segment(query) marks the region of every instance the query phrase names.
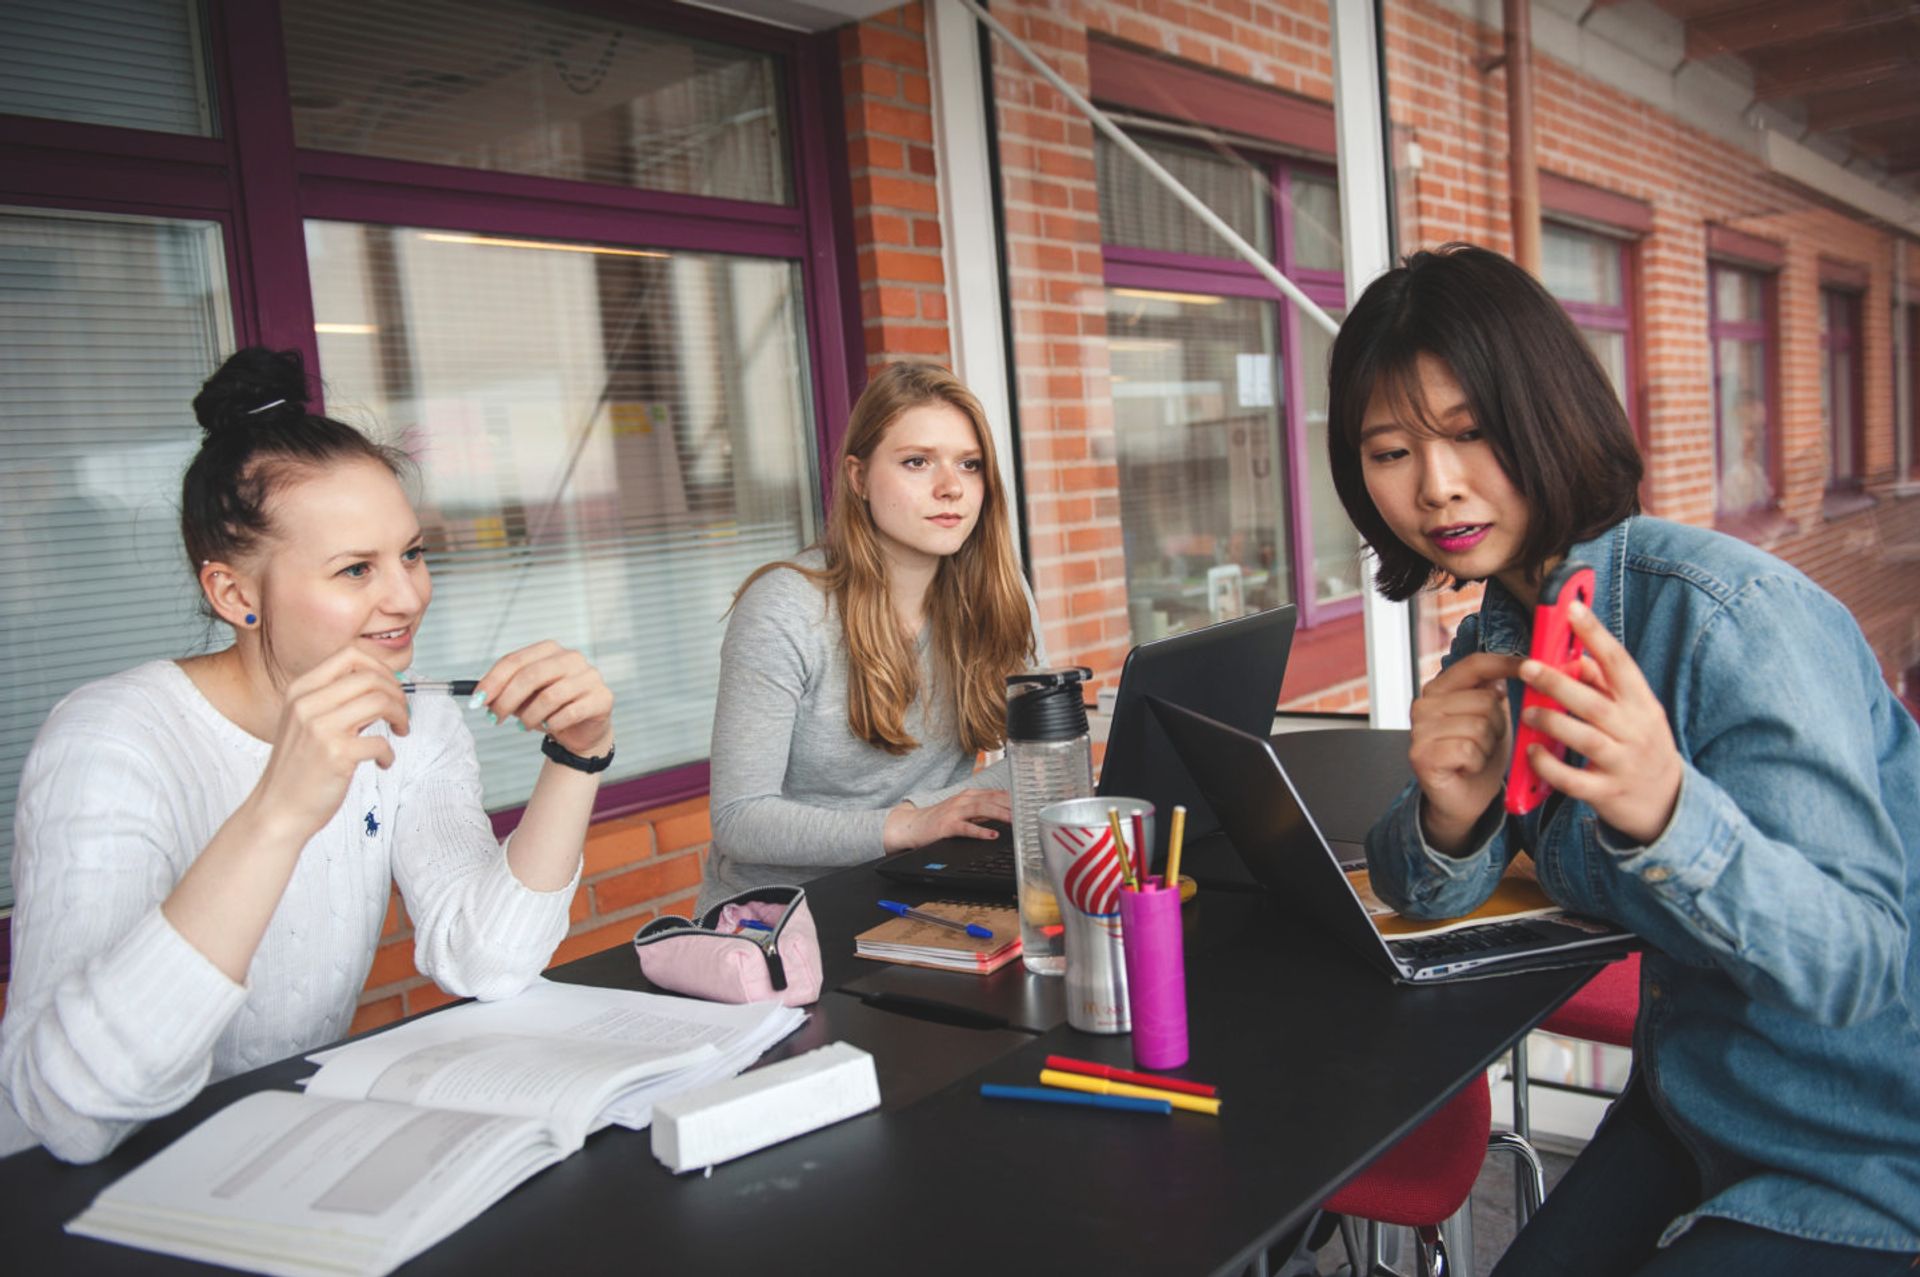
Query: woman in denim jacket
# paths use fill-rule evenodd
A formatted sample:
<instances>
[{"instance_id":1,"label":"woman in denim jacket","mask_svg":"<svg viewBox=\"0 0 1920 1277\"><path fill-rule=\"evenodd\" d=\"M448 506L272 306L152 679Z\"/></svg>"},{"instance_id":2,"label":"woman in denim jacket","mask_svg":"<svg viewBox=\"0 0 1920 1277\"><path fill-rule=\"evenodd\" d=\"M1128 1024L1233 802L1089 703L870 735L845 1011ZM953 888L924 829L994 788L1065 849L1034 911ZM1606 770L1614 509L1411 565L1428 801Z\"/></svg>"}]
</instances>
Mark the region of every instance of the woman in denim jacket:
<instances>
[{"instance_id":1,"label":"woman in denim jacket","mask_svg":"<svg viewBox=\"0 0 1920 1277\"><path fill-rule=\"evenodd\" d=\"M1379 561L1382 592L1402 600L1432 581L1486 581L1482 610L1462 625L1444 667L1413 706L1410 757L1415 780L1369 833L1373 884L1394 907L1417 917L1456 917L1482 903L1517 854L1529 854L1545 891L1567 909L1620 922L1646 939L1633 1080L1585 1152L1508 1252L1496 1274L1908 1273L1920 1248L1920 854L1920 729L1890 693L1874 655L1848 611L1794 568L1737 539L1637 514L1641 459L1613 388L1558 304L1517 266L1486 250L1455 246L1416 255L1372 285L1347 319L1331 353L1329 443L1336 488ZM1526 660L1535 595L1546 571L1569 558L1596 568L1594 605L1573 618L1589 653L1577 678ZM1553 696L1569 713L1528 711L1528 721L1571 751L1564 762L1535 746L1529 762L1557 793L1527 817L1505 817L1502 790L1525 686Z\"/></svg>"}]
</instances>

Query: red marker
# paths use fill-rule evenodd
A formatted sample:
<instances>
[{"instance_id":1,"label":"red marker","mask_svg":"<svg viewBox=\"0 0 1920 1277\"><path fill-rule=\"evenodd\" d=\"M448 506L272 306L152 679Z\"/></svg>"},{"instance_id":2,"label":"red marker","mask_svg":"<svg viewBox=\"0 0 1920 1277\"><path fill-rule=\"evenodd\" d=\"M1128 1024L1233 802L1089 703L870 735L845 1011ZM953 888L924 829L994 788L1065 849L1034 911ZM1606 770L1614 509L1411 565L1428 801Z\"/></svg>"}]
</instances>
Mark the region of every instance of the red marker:
<instances>
[{"instance_id":1,"label":"red marker","mask_svg":"<svg viewBox=\"0 0 1920 1277\"><path fill-rule=\"evenodd\" d=\"M1154 1074L1122 1069L1103 1064L1050 1054L1045 1062L1048 1068L1111 1080L1200 1096L1213 1097L1217 1095L1217 1087Z\"/></svg>"}]
</instances>

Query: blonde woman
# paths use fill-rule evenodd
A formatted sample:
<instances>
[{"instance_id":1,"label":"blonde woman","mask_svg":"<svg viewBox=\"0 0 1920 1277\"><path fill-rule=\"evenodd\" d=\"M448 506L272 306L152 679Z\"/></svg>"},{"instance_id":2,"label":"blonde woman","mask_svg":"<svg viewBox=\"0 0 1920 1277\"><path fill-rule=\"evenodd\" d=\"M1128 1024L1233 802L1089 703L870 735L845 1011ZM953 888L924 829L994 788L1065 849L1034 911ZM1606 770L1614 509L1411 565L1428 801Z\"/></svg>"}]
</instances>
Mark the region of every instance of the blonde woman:
<instances>
[{"instance_id":1,"label":"blonde woman","mask_svg":"<svg viewBox=\"0 0 1920 1277\"><path fill-rule=\"evenodd\" d=\"M976 755L1003 744L1005 677L1041 659L1037 622L1013 553L1008 512L983 409L958 378L936 366L901 363L875 374L853 411L842 447L825 538L793 560L765 565L749 577L735 599L724 643L711 750L713 841L699 906L766 883L798 881L951 836L998 837L984 821L1010 819L1003 764L974 773Z\"/></svg>"}]
</instances>

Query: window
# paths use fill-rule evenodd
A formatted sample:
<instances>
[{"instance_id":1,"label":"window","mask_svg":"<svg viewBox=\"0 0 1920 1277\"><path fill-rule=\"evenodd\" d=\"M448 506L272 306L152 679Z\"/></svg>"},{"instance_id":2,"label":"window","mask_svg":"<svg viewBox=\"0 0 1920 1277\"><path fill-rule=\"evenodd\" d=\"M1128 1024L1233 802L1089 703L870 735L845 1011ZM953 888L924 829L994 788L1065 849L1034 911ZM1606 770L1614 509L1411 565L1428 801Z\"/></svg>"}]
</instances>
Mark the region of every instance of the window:
<instances>
[{"instance_id":1,"label":"window","mask_svg":"<svg viewBox=\"0 0 1920 1277\"><path fill-rule=\"evenodd\" d=\"M816 526L799 268L789 262L314 221L307 230L321 349L334 411L380 421L422 461L418 499L437 588L415 664L440 677L475 676L498 654L546 637L591 653L625 711L618 765L637 776L706 757L718 671L719 620L748 572L813 540ZM477 734L489 792L525 797L543 760L506 733Z\"/></svg>"},{"instance_id":2,"label":"window","mask_svg":"<svg viewBox=\"0 0 1920 1277\"><path fill-rule=\"evenodd\" d=\"M11 3L0 5L0 113L206 137L213 132L213 108L203 54L205 40L199 0L62 0L59 4Z\"/></svg>"},{"instance_id":3,"label":"window","mask_svg":"<svg viewBox=\"0 0 1920 1277\"><path fill-rule=\"evenodd\" d=\"M1859 342L1860 294L1828 288L1820 293L1821 392L1823 433L1826 455L1826 487L1830 490L1859 488L1863 449L1859 384L1860 355Z\"/></svg>"},{"instance_id":4,"label":"window","mask_svg":"<svg viewBox=\"0 0 1920 1277\"><path fill-rule=\"evenodd\" d=\"M1609 377L1631 418L1634 404L1631 351L1633 338L1629 292L1630 247L1624 240L1546 221L1542 226L1542 270L1544 287L1563 304Z\"/></svg>"},{"instance_id":5,"label":"window","mask_svg":"<svg viewBox=\"0 0 1920 1277\"><path fill-rule=\"evenodd\" d=\"M220 228L207 221L0 208L0 350L0 542L0 649L7 657L0 689L0 901L10 902L13 813L21 765L51 706L76 686L161 655L178 656L201 650L211 630L197 613L198 594L180 548L177 500L181 476L201 437L188 405L208 370L233 346Z\"/></svg>"},{"instance_id":6,"label":"window","mask_svg":"<svg viewBox=\"0 0 1920 1277\"><path fill-rule=\"evenodd\" d=\"M1321 687L1365 676L1357 624L1362 578L1359 540L1333 490L1325 453L1327 337L1116 147L1101 138L1097 152L1122 528L1132 640L1138 643L1259 608L1297 601L1304 628L1353 629L1351 651L1318 666ZM1316 166L1232 148L1209 149L1143 133L1140 142L1325 308L1336 314L1343 303L1337 186L1333 174ZM1312 690L1289 674L1288 700Z\"/></svg>"},{"instance_id":7,"label":"window","mask_svg":"<svg viewBox=\"0 0 1920 1277\"><path fill-rule=\"evenodd\" d=\"M824 166L803 164L794 140L816 111L824 50L810 37L691 10L661 10L671 33L598 16L595 7L488 0L381 8L350 0L214 5L222 39L206 41L196 0L78 0L0 10L0 99L9 163L0 164L0 451L0 527L15 566L0 578L6 660L0 692L0 864L10 861L11 807L25 750L52 703L81 683L144 660L183 656L226 638L197 617L197 592L178 548L177 485L200 436L188 406L202 379L238 344L303 348L333 412L413 451L439 589L417 658L426 673L470 678L510 647L549 636L588 652L627 708L602 813L700 792L725 606L748 570L813 538L821 499L816 449L847 413L849 384ZM539 758L481 734L482 779L496 811L525 802ZM233 120L292 118L295 149L233 143Z\"/></svg>"},{"instance_id":8,"label":"window","mask_svg":"<svg viewBox=\"0 0 1920 1277\"><path fill-rule=\"evenodd\" d=\"M1773 280L1771 274L1715 262L1709 266L1710 339L1712 348L1716 436L1717 507L1722 517L1748 515L1774 507L1777 490L1773 454L1771 349L1773 326Z\"/></svg>"}]
</instances>

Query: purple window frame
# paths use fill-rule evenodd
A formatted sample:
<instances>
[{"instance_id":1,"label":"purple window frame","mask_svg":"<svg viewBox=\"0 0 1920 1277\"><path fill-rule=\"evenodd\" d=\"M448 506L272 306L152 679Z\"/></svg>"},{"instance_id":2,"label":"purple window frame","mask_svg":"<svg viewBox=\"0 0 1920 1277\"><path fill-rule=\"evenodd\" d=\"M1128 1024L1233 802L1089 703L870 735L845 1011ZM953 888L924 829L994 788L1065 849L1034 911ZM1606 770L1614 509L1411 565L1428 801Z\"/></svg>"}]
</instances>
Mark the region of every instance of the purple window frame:
<instances>
[{"instance_id":1,"label":"purple window frame","mask_svg":"<svg viewBox=\"0 0 1920 1277\"><path fill-rule=\"evenodd\" d=\"M1619 249L1619 304L1614 306L1561 299L1562 307L1577 326L1622 334L1625 382L1621 389L1623 405L1636 438L1645 450L1647 441L1642 434L1642 415L1638 409L1640 395L1638 301L1636 286L1638 242L1568 223L1555 221L1556 229L1607 241Z\"/></svg>"},{"instance_id":2,"label":"purple window frame","mask_svg":"<svg viewBox=\"0 0 1920 1277\"><path fill-rule=\"evenodd\" d=\"M1282 403L1281 439L1286 453L1289 553L1301 626L1306 629L1359 612L1363 601L1359 595L1323 604L1314 598L1311 492L1303 464L1308 452L1304 406L1305 374L1298 358L1302 318L1298 309L1251 265L1236 259L1102 244L1105 285L1109 288L1140 288L1265 300L1279 304L1278 336ZM1302 172L1337 180L1335 167L1234 148L1239 155L1268 172L1272 241L1277 249L1276 266L1317 304L1330 309L1346 307L1343 272L1296 267L1290 197L1293 172Z\"/></svg>"},{"instance_id":3,"label":"purple window frame","mask_svg":"<svg viewBox=\"0 0 1920 1277\"><path fill-rule=\"evenodd\" d=\"M1714 469L1716 518L1721 524L1755 516L1777 506L1781 492L1779 405L1776 371L1777 314L1777 273L1743 264L1710 260L1708 264L1709 349L1712 371L1714 415ZM1756 342L1761 346L1764 392L1767 414L1766 464L1769 483L1774 493L1772 500L1740 509L1727 509L1719 505L1719 480L1722 472L1720 442L1724 435L1724 404L1719 375L1719 344L1722 339ZM1718 312L1719 280L1723 272L1752 276L1760 282L1762 319L1758 322L1723 320Z\"/></svg>"},{"instance_id":4,"label":"purple window frame","mask_svg":"<svg viewBox=\"0 0 1920 1277\"><path fill-rule=\"evenodd\" d=\"M566 0L556 2L768 54L776 58L788 120L793 204L780 206L296 149L278 4L252 0L205 0L207 74L216 94L215 136L204 137L0 114L0 204L200 220L220 225L235 341L301 349L311 368L321 372L304 241L304 221L313 218L600 241L791 260L800 265L817 458L833 456L864 372L864 359L854 359L858 331L844 157L827 145L840 109L835 36L792 32L685 5ZM593 807L596 821L702 795L709 789L709 763L703 760L603 786ZM490 813L497 833L512 829L525 807L518 805ZM821 461L818 494L824 504L828 466Z\"/></svg>"},{"instance_id":5,"label":"purple window frame","mask_svg":"<svg viewBox=\"0 0 1920 1277\"><path fill-rule=\"evenodd\" d=\"M1863 393L1861 323L1864 308L1861 292L1822 286L1819 299L1826 318L1820 343L1830 388L1837 388L1842 357L1846 362L1848 418L1844 423L1833 420L1831 414L1822 424L1829 453L1830 469L1825 489L1830 493L1850 493L1860 491L1864 469L1865 436L1861 398ZM1846 431L1850 468L1844 473L1833 463L1841 429Z\"/></svg>"},{"instance_id":6,"label":"purple window frame","mask_svg":"<svg viewBox=\"0 0 1920 1277\"><path fill-rule=\"evenodd\" d=\"M1906 424L1910 437L1908 465L1909 478L1920 478L1920 303L1909 303L1907 307L1907 328L1908 348L1906 353L1909 375L1908 420Z\"/></svg>"}]
</instances>

